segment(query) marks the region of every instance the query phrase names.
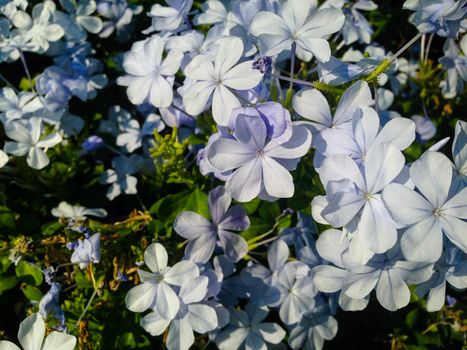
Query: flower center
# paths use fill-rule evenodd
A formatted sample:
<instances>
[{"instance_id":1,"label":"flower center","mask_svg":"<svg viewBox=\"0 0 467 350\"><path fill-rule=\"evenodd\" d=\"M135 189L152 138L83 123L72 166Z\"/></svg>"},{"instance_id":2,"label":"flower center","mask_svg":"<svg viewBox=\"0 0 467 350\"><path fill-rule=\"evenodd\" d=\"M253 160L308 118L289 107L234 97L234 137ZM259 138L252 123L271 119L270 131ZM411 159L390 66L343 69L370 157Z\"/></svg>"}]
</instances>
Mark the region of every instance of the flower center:
<instances>
[{"instance_id":1,"label":"flower center","mask_svg":"<svg viewBox=\"0 0 467 350\"><path fill-rule=\"evenodd\" d=\"M434 208L432 212L434 216L439 217L437 216L442 216L443 214L443 210L440 208Z\"/></svg>"}]
</instances>

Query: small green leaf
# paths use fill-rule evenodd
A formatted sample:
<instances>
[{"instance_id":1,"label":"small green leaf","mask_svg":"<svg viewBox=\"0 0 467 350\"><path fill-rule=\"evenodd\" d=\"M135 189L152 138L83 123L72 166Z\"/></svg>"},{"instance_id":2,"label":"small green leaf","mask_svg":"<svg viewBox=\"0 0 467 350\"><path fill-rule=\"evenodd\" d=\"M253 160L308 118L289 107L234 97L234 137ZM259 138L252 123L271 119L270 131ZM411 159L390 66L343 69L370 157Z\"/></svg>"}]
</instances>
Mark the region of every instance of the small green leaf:
<instances>
[{"instance_id":1,"label":"small green leaf","mask_svg":"<svg viewBox=\"0 0 467 350\"><path fill-rule=\"evenodd\" d=\"M11 289L15 287L19 280L17 277L12 275L8 276L4 276L0 275L0 295L5 291Z\"/></svg>"},{"instance_id":2,"label":"small green leaf","mask_svg":"<svg viewBox=\"0 0 467 350\"><path fill-rule=\"evenodd\" d=\"M32 266L24 261L21 261L17 267L16 268L16 274L20 279L24 281L28 284L38 286L42 283L43 279L43 275L41 271L39 269Z\"/></svg>"},{"instance_id":3,"label":"small green leaf","mask_svg":"<svg viewBox=\"0 0 467 350\"><path fill-rule=\"evenodd\" d=\"M28 299L28 300L35 301L39 301L42 299L43 295L41 291L36 287L29 285L24 285L24 288L22 285L21 289L23 293Z\"/></svg>"}]
</instances>

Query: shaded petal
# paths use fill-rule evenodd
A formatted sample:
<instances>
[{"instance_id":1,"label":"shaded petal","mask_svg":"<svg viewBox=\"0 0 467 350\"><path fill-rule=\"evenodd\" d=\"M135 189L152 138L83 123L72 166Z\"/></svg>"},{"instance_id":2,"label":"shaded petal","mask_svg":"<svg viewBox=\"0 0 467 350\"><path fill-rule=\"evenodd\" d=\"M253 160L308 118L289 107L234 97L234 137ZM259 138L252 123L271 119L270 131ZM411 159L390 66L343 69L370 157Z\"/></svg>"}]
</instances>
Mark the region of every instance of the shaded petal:
<instances>
[{"instance_id":1,"label":"shaded petal","mask_svg":"<svg viewBox=\"0 0 467 350\"><path fill-rule=\"evenodd\" d=\"M400 173L403 168L405 163L405 159L401 151L391 144L374 144L369 150L364 162L367 191L374 194L379 192L393 180Z\"/></svg>"},{"instance_id":2,"label":"shaded petal","mask_svg":"<svg viewBox=\"0 0 467 350\"><path fill-rule=\"evenodd\" d=\"M334 124L337 125L341 124L352 119L353 115L358 108L364 107L368 107L372 102L372 97L370 89L367 82L360 80L355 83L349 88L345 91L340 100L334 115Z\"/></svg>"},{"instance_id":3,"label":"shaded petal","mask_svg":"<svg viewBox=\"0 0 467 350\"><path fill-rule=\"evenodd\" d=\"M215 83L208 81L202 81L190 85L186 92L183 96L183 103L185 107L185 111L189 114L194 116L198 115L203 112L205 108L212 93L216 87Z\"/></svg>"},{"instance_id":4,"label":"shaded petal","mask_svg":"<svg viewBox=\"0 0 467 350\"><path fill-rule=\"evenodd\" d=\"M214 223L219 224L221 221L224 215L227 211L231 203L231 196L225 190L224 186L219 186L210 191L208 198L208 204L212 219Z\"/></svg>"},{"instance_id":5,"label":"shaded petal","mask_svg":"<svg viewBox=\"0 0 467 350\"><path fill-rule=\"evenodd\" d=\"M383 253L385 252L394 246L397 240L397 233L396 226L380 198L368 200L363 208L360 220L358 224L358 232L359 238L368 249L375 253Z\"/></svg>"},{"instance_id":6,"label":"shaded petal","mask_svg":"<svg viewBox=\"0 0 467 350\"><path fill-rule=\"evenodd\" d=\"M451 242L458 247L465 253L467 254L467 222L456 218L452 216L445 215L441 217L441 225L444 232Z\"/></svg>"},{"instance_id":7,"label":"shaded petal","mask_svg":"<svg viewBox=\"0 0 467 350\"><path fill-rule=\"evenodd\" d=\"M199 214L191 211L184 211L179 214L176 218L174 222L174 229L178 234L184 238L191 240L201 236L211 234L214 232L212 223L210 221Z\"/></svg>"},{"instance_id":8,"label":"shaded petal","mask_svg":"<svg viewBox=\"0 0 467 350\"><path fill-rule=\"evenodd\" d=\"M241 202L248 202L257 196L260 192L262 181L262 164L259 158L255 158L243 165L235 171L233 173L228 179L225 186L227 190L231 193L232 197Z\"/></svg>"},{"instance_id":9,"label":"shaded petal","mask_svg":"<svg viewBox=\"0 0 467 350\"><path fill-rule=\"evenodd\" d=\"M222 246L225 254L227 258L233 262L239 261L243 256L247 254L248 250L248 246L244 238L238 234L232 233L228 231L220 230L218 234Z\"/></svg>"},{"instance_id":10,"label":"shaded petal","mask_svg":"<svg viewBox=\"0 0 467 350\"><path fill-rule=\"evenodd\" d=\"M382 272L382 273L376 288L376 292L377 298L381 305L388 310L395 311L409 304L410 298L410 291L408 287L395 271L391 270L386 270Z\"/></svg>"},{"instance_id":11,"label":"shaded petal","mask_svg":"<svg viewBox=\"0 0 467 350\"><path fill-rule=\"evenodd\" d=\"M316 287L319 291L326 293L333 293L339 291L342 287L343 279L348 275L348 271L340 268L328 265L321 265L313 268L313 280Z\"/></svg>"},{"instance_id":12,"label":"shaded petal","mask_svg":"<svg viewBox=\"0 0 467 350\"><path fill-rule=\"evenodd\" d=\"M443 239L440 222L432 216L422 221L408 228L403 234L401 240L401 248L404 256L407 260L423 262L427 261L430 262L434 262L438 260L442 252Z\"/></svg>"},{"instance_id":13,"label":"shaded petal","mask_svg":"<svg viewBox=\"0 0 467 350\"><path fill-rule=\"evenodd\" d=\"M407 118L398 118L391 119L383 128L379 133L375 141L381 143L390 143L396 147L400 150L403 150L410 146L415 139L415 123L411 120Z\"/></svg>"},{"instance_id":14,"label":"shaded petal","mask_svg":"<svg viewBox=\"0 0 467 350\"><path fill-rule=\"evenodd\" d=\"M204 234L188 242L185 251L185 257L191 261L197 263L204 263L208 262L212 255L216 246L217 238L216 234Z\"/></svg>"},{"instance_id":15,"label":"shaded petal","mask_svg":"<svg viewBox=\"0 0 467 350\"><path fill-rule=\"evenodd\" d=\"M452 175L452 165L448 158L441 153L428 151L423 154L410 168L410 175L413 182L420 191L436 209L437 208L441 207L446 201L451 183ZM439 172L441 168L443 172Z\"/></svg>"},{"instance_id":16,"label":"shaded petal","mask_svg":"<svg viewBox=\"0 0 467 350\"><path fill-rule=\"evenodd\" d=\"M218 325L218 320L217 315L215 309L207 305L197 304L192 305L188 305L188 313L186 317L188 322L193 329L195 331L202 334L214 330Z\"/></svg>"},{"instance_id":17,"label":"shaded petal","mask_svg":"<svg viewBox=\"0 0 467 350\"><path fill-rule=\"evenodd\" d=\"M257 157L256 150L247 145L231 139L221 138L212 143L209 147L207 156L211 164L217 169L221 171L226 171L234 169L249 163Z\"/></svg>"},{"instance_id":18,"label":"shaded petal","mask_svg":"<svg viewBox=\"0 0 467 350\"><path fill-rule=\"evenodd\" d=\"M299 158L305 155L308 151L311 145L312 137L310 132L307 128L302 125L294 125L292 135L289 141L281 144L275 142L274 139L269 142L264 149L264 151L269 157L285 159L292 159Z\"/></svg>"},{"instance_id":19,"label":"shaded petal","mask_svg":"<svg viewBox=\"0 0 467 350\"><path fill-rule=\"evenodd\" d=\"M219 224L219 229L225 230L242 231L247 229L250 225L250 221L248 217L244 208L239 205L237 205L230 208L225 215L222 220Z\"/></svg>"},{"instance_id":20,"label":"shaded petal","mask_svg":"<svg viewBox=\"0 0 467 350\"><path fill-rule=\"evenodd\" d=\"M382 198L393 219L400 225L410 225L421 221L431 216L433 208L427 200L411 189L406 186L394 183L387 186L382 193Z\"/></svg>"},{"instance_id":21,"label":"shaded petal","mask_svg":"<svg viewBox=\"0 0 467 350\"><path fill-rule=\"evenodd\" d=\"M318 130L321 128L328 127L332 124L332 117L330 111L329 105L326 99L322 93L318 90L314 89L302 89L294 95L292 103L293 109L301 116L319 125Z\"/></svg>"}]
</instances>

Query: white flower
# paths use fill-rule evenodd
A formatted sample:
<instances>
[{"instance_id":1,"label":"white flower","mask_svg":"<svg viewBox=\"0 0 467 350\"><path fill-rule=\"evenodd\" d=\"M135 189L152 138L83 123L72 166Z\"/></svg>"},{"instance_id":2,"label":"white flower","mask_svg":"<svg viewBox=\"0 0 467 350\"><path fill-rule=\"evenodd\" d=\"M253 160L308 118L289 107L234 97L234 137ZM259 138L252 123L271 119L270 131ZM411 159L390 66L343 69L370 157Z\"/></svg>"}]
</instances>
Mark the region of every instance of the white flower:
<instances>
[{"instance_id":1,"label":"white flower","mask_svg":"<svg viewBox=\"0 0 467 350\"><path fill-rule=\"evenodd\" d=\"M0 114L0 118L3 123L6 124L14 120L19 119L25 114L35 112L44 107L39 98L36 94L28 92L22 91L17 95L13 89L9 87L4 87L0 93L0 112L5 112Z\"/></svg>"},{"instance_id":2,"label":"white flower","mask_svg":"<svg viewBox=\"0 0 467 350\"><path fill-rule=\"evenodd\" d=\"M64 201L59 203L58 207L53 208L51 212L53 216L58 217L68 218L76 220L84 220L88 216L103 217L107 216L106 210L101 208L89 209L85 207L77 205L72 205Z\"/></svg>"},{"instance_id":3,"label":"white flower","mask_svg":"<svg viewBox=\"0 0 467 350\"><path fill-rule=\"evenodd\" d=\"M289 0L282 3L278 15L271 12L264 11L257 14L251 24L250 30L252 34L259 38L259 45L261 53L268 56L276 55L286 50L290 50L295 42L297 48L314 55L320 61L327 62L331 56L331 52L329 44L324 37L330 34L337 32L343 25L345 18L341 11L335 8L329 8L317 10L312 9L312 2L303 0Z\"/></svg>"},{"instance_id":4,"label":"white flower","mask_svg":"<svg viewBox=\"0 0 467 350\"><path fill-rule=\"evenodd\" d=\"M127 75L118 78L117 83L123 86L127 86L127 95L129 100L134 104L141 104L147 101L157 107L168 107L172 103L173 93L172 89L174 77L179 68L183 55L182 51L174 50L169 51L164 60L162 58L164 47L164 39L157 35L155 35L145 40L135 43L130 52L126 53L124 58L123 67Z\"/></svg>"},{"instance_id":5,"label":"white flower","mask_svg":"<svg viewBox=\"0 0 467 350\"><path fill-rule=\"evenodd\" d=\"M18 334L18 339L24 350L70 350L74 349L76 343L76 339L74 336L55 331L51 332L44 340L45 332L45 322L39 314L36 313L29 316L21 322ZM13 343L8 341L0 341L0 350L20 350L20 348Z\"/></svg>"},{"instance_id":6,"label":"white flower","mask_svg":"<svg viewBox=\"0 0 467 350\"><path fill-rule=\"evenodd\" d=\"M41 118L34 117L27 120L13 122L7 125L5 129L7 136L17 142L6 141L4 148L4 151L16 156L23 156L27 154L27 163L30 167L38 170L46 167L49 163L49 159L45 153L47 149L56 145L62 141L61 135L57 133L50 134L42 140L40 140L43 131Z\"/></svg>"},{"instance_id":7,"label":"white flower","mask_svg":"<svg viewBox=\"0 0 467 350\"><path fill-rule=\"evenodd\" d=\"M239 99L232 90L247 90L252 88L259 84L262 78L262 74L259 71L252 68L252 61L248 61L237 64L242 56L244 48L241 39L234 37L228 37L220 40L217 52L213 64L210 58L204 55L198 55L188 64L185 70L185 75L193 81L183 96L183 101L186 111L192 115L197 115L203 112L212 95L212 111L214 120L220 125L227 126L232 109L241 106Z\"/></svg>"},{"instance_id":8,"label":"white flower","mask_svg":"<svg viewBox=\"0 0 467 350\"><path fill-rule=\"evenodd\" d=\"M16 13L12 20L13 25L23 33L24 39L34 47L29 50L41 53L46 52L49 47L49 42L54 42L59 40L64 34L63 28L59 25L52 22L53 15L55 15L56 7L53 1L48 0L35 6L32 12L32 19L26 12L20 11L16 12Z\"/></svg>"}]
</instances>

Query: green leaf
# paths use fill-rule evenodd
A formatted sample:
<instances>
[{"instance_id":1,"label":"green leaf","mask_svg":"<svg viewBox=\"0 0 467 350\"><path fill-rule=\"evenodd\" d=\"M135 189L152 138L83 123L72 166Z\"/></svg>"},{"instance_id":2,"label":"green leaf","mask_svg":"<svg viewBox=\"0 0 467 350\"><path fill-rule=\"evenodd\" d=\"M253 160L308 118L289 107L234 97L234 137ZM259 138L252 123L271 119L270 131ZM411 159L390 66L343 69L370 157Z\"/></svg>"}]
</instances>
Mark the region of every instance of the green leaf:
<instances>
[{"instance_id":1,"label":"green leaf","mask_svg":"<svg viewBox=\"0 0 467 350\"><path fill-rule=\"evenodd\" d=\"M42 273L39 269L32 266L24 261L21 261L16 268L16 274L20 279L24 281L28 284L38 286L42 283L43 279L43 275Z\"/></svg>"},{"instance_id":2,"label":"green leaf","mask_svg":"<svg viewBox=\"0 0 467 350\"><path fill-rule=\"evenodd\" d=\"M13 212L7 207L3 205L0 205L0 227L6 227L4 228L14 229L15 227L15 216Z\"/></svg>"},{"instance_id":3,"label":"green leaf","mask_svg":"<svg viewBox=\"0 0 467 350\"><path fill-rule=\"evenodd\" d=\"M35 301L39 301L42 299L43 295L41 291L36 287L29 285L24 285L21 289L23 293L26 297L28 300Z\"/></svg>"},{"instance_id":4,"label":"green leaf","mask_svg":"<svg viewBox=\"0 0 467 350\"><path fill-rule=\"evenodd\" d=\"M19 280L16 276L13 275L7 276L0 275L0 295L5 291L11 289L15 287Z\"/></svg>"},{"instance_id":5,"label":"green leaf","mask_svg":"<svg viewBox=\"0 0 467 350\"><path fill-rule=\"evenodd\" d=\"M208 198L208 196L203 192L197 188L187 197L185 205L183 209L184 210L190 210L195 212L206 217L209 217Z\"/></svg>"},{"instance_id":6,"label":"green leaf","mask_svg":"<svg viewBox=\"0 0 467 350\"><path fill-rule=\"evenodd\" d=\"M245 238L247 241L253 238L270 230L274 223L272 223L262 218L251 217L250 220L250 225L249 229L241 233L241 236Z\"/></svg>"},{"instance_id":7,"label":"green leaf","mask_svg":"<svg viewBox=\"0 0 467 350\"><path fill-rule=\"evenodd\" d=\"M280 214L280 208L278 203L276 202L273 203L269 202L264 202L260 204L259 212L260 216L267 220L271 222L271 226L275 223L276 219Z\"/></svg>"}]
</instances>

